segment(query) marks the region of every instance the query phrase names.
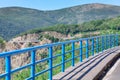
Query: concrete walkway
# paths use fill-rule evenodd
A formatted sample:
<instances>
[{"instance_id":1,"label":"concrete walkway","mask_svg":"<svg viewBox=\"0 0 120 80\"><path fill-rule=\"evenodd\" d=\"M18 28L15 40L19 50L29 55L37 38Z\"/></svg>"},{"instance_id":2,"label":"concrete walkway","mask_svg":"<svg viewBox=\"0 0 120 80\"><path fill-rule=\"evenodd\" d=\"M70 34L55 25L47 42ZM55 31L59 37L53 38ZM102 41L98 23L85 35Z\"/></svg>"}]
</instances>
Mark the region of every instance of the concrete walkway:
<instances>
[{"instance_id":1,"label":"concrete walkway","mask_svg":"<svg viewBox=\"0 0 120 80\"><path fill-rule=\"evenodd\" d=\"M118 60L117 61L114 65L106 75L103 79L104 80L120 80L120 59Z\"/></svg>"},{"instance_id":2,"label":"concrete walkway","mask_svg":"<svg viewBox=\"0 0 120 80\"><path fill-rule=\"evenodd\" d=\"M102 73L107 66L111 64L110 63L120 55L119 52L120 54L120 47L114 47L116 48L112 48L105 51L101 53L94 55L96 56L90 57L90 58L83 61L84 62L80 62L74 65L76 66L72 67L72 66L66 69L65 72L61 72L58 74L54 76L53 75L53 80L99 80Z\"/></svg>"}]
</instances>

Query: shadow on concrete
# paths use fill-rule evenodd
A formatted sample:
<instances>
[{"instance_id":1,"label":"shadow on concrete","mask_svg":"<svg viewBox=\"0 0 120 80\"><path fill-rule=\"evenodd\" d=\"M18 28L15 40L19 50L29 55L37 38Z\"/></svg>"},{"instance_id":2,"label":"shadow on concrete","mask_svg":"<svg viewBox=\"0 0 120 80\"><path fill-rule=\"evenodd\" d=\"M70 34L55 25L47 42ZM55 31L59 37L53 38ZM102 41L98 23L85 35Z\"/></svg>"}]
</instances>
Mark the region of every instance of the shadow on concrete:
<instances>
[{"instance_id":1,"label":"shadow on concrete","mask_svg":"<svg viewBox=\"0 0 120 80\"><path fill-rule=\"evenodd\" d=\"M86 65L82 68L79 71L75 72L73 75L66 80L71 80L71 78L72 78L84 69L89 66L89 69L86 71L82 75L81 74L79 78L77 78L77 80L81 80L91 70L97 65L104 59L108 56L117 50L116 49L111 49L111 50L106 51L104 53L106 53L107 55L103 54L103 53L96 55L83 63L79 65L69 72L70 72L63 76L59 80L62 80L71 73L74 72L78 68L89 62L90 62L89 64ZM95 62L97 59L101 58L100 60L96 62L93 66L89 66L91 63ZM104 56L105 55L105 56ZM101 58L102 57L102 58ZM92 60L92 61L91 60ZM91 62L90 62L91 61Z\"/></svg>"}]
</instances>

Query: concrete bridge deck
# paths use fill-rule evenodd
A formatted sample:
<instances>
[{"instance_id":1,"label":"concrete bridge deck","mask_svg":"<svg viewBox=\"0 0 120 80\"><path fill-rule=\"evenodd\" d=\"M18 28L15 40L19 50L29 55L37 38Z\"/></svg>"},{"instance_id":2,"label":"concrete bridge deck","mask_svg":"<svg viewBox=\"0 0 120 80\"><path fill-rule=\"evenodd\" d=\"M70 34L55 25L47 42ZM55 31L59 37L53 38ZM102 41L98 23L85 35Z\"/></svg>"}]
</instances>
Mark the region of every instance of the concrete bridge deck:
<instances>
[{"instance_id":1,"label":"concrete bridge deck","mask_svg":"<svg viewBox=\"0 0 120 80\"><path fill-rule=\"evenodd\" d=\"M119 47L115 47L102 52L97 54L93 56L88 59L86 59L82 62L80 62L76 64L75 65L74 67L70 67L65 70L65 72L61 72L58 74L54 76L53 75L53 80L100 80L103 75L105 75L104 72L108 67L120 57L120 45Z\"/></svg>"},{"instance_id":2,"label":"concrete bridge deck","mask_svg":"<svg viewBox=\"0 0 120 80\"><path fill-rule=\"evenodd\" d=\"M108 72L104 78L102 79L105 80L120 80L120 57L117 61Z\"/></svg>"}]
</instances>

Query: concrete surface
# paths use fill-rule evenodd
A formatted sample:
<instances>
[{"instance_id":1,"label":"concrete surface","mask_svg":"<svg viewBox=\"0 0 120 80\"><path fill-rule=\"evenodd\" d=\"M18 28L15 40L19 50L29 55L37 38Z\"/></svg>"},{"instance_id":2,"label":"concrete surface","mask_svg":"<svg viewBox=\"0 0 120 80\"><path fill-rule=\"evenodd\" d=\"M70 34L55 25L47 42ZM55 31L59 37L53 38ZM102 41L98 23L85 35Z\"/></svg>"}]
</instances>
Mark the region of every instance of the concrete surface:
<instances>
[{"instance_id":1,"label":"concrete surface","mask_svg":"<svg viewBox=\"0 0 120 80\"><path fill-rule=\"evenodd\" d=\"M95 56L90 57L89 59L86 59L82 62L78 62L73 68L72 66L66 69L65 72L61 72L58 74L54 76L53 75L53 80L98 80L98 77L97 77L111 61L119 55L120 51L120 47L114 47L116 48L112 48L100 53L95 55Z\"/></svg>"},{"instance_id":2,"label":"concrete surface","mask_svg":"<svg viewBox=\"0 0 120 80\"><path fill-rule=\"evenodd\" d=\"M104 80L120 80L120 59L118 60L117 61L114 65L109 71L103 79Z\"/></svg>"}]
</instances>

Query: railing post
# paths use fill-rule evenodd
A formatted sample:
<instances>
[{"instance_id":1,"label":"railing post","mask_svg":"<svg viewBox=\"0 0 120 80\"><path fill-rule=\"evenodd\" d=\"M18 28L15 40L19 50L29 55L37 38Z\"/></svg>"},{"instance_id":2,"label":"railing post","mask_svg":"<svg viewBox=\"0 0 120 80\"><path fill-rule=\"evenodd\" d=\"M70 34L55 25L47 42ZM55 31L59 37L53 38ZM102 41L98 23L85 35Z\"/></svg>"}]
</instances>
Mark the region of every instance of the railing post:
<instances>
[{"instance_id":1,"label":"railing post","mask_svg":"<svg viewBox=\"0 0 120 80\"><path fill-rule=\"evenodd\" d=\"M106 34L106 49L108 49L108 41L107 43L108 39L107 41L108 38Z\"/></svg>"},{"instance_id":2,"label":"railing post","mask_svg":"<svg viewBox=\"0 0 120 80\"><path fill-rule=\"evenodd\" d=\"M113 48L114 46L115 39L114 36L116 35L113 35Z\"/></svg>"},{"instance_id":3,"label":"railing post","mask_svg":"<svg viewBox=\"0 0 120 80\"><path fill-rule=\"evenodd\" d=\"M109 34L109 49L111 44L111 38Z\"/></svg>"},{"instance_id":4,"label":"railing post","mask_svg":"<svg viewBox=\"0 0 120 80\"><path fill-rule=\"evenodd\" d=\"M102 35L102 52L104 49L104 37Z\"/></svg>"},{"instance_id":5,"label":"railing post","mask_svg":"<svg viewBox=\"0 0 120 80\"><path fill-rule=\"evenodd\" d=\"M65 70L65 44L62 44L62 72L66 71Z\"/></svg>"},{"instance_id":6,"label":"railing post","mask_svg":"<svg viewBox=\"0 0 120 80\"><path fill-rule=\"evenodd\" d=\"M32 63L31 70L31 74L32 80L35 80L35 52L37 51L34 50L32 51L31 52L31 65Z\"/></svg>"},{"instance_id":7,"label":"railing post","mask_svg":"<svg viewBox=\"0 0 120 80\"><path fill-rule=\"evenodd\" d=\"M11 70L11 57L10 56L6 56L5 58L6 70L5 70L7 74L6 77L6 79L4 80L11 80L11 72L10 74Z\"/></svg>"},{"instance_id":8,"label":"railing post","mask_svg":"<svg viewBox=\"0 0 120 80\"><path fill-rule=\"evenodd\" d=\"M112 38L110 34L110 49L112 46Z\"/></svg>"},{"instance_id":9,"label":"railing post","mask_svg":"<svg viewBox=\"0 0 120 80\"><path fill-rule=\"evenodd\" d=\"M113 35L113 48L115 45L115 35Z\"/></svg>"},{"instance_id":10,"label":"railing post","mask_svg":"<svg viewBox=\"0 0 120 80\"><path fill-rule=\"evenodd\" d=\"M110 47L113 47L113 43L114 45L113 40L114 40L113 35L111 35L112 39L111 44L112 42L112 46Z\"/></svg>"},{"instance_id":11,"label":"railing post","mask_svg":"<svg viewBox=\"0 0 120 80\"><path fill-rule=\"evenodd\" d=\"M75 48L75 44L76 43L72 42L72 66L74 66L74 59L75 53L74 55Z\"/></svg>"},{"instance_id":12,"label":"railing post","mask_svg":"<svg viewBox=\"0 0 120 80\"><path fill-rule=\"evenodd\" d=\"M96 40L96 51L98 54L99 50L99 37L97 37Z\"/></svg>"},{"instance_id":13,"label":"railing post","mask_svg":"<svg viewBox=\"0 0 120 80\"><path fill-rule=\"evenodd\" d=\"M113 46L113 35L111 35L111 49Z\"/></svg>"},{"instance_id":14,"label":"railing post","mask_svg":"<svg viewBox=\"0 0 120 80\"><path fill-rule=\"evenodd\" d=\"M115 46L117 46L117 34L115 34Z\"/></svg>"},{"instance_id":15,"label":"railing post","mask_svg":"<svg viewBox=\"0 0 120 80\"><path fill-rule=\"evenodd\" d=\"M111 47L113 47L113 35L111 35Z\"/></svg>"},{"instance_id":16,"label":"railing post","mask_svg":"<svg viewBox=\"0 0 120 80\"><path fill-rule=\"evenodd\" d=\"M118 46L119 42L118 44L119 38L117 33L116 36L116 46Z\"/></svg>"},{"instance_id":17,"label":"railing post","mask_svg":"<svg viewBox=\"0 0 120 80\"><path fill-rule=\"evenodd\" d=\"M53 46L49 47L49 59L50 57L49 62L49 70L50 68L49 75L49 80L52 80L52 72L53 74L52 69L52 54L53 52L52 47Z\"/></svg>"},{"instance_id":18,"label":"railing post","mask_svg":"<svg viewBox=\"0 0 120 80\"><path fill-rule=\"evenodd\" d=\"M92 40L92 56L94 56L94 37Z\"/></svg>"},{"instance_id":19,"label":"railing post","mask_svg":"<svg viewBox=\"0 0 120 80\"><path fill-rule=\"evenodd\" d=\"M82 52L82 39L80 42L80 61L81 63L83 59Z\"/></svg>"},{"instance_id":20,"label":"railing post","mask_svg":"<svg viewBox=\"0 0 120 80\"><path fill-rule=\"evenodd\" d=\"M86 43L86 58L90 57L89 56L89 43L87 38Z\"/></svg>"}]
</instances>

